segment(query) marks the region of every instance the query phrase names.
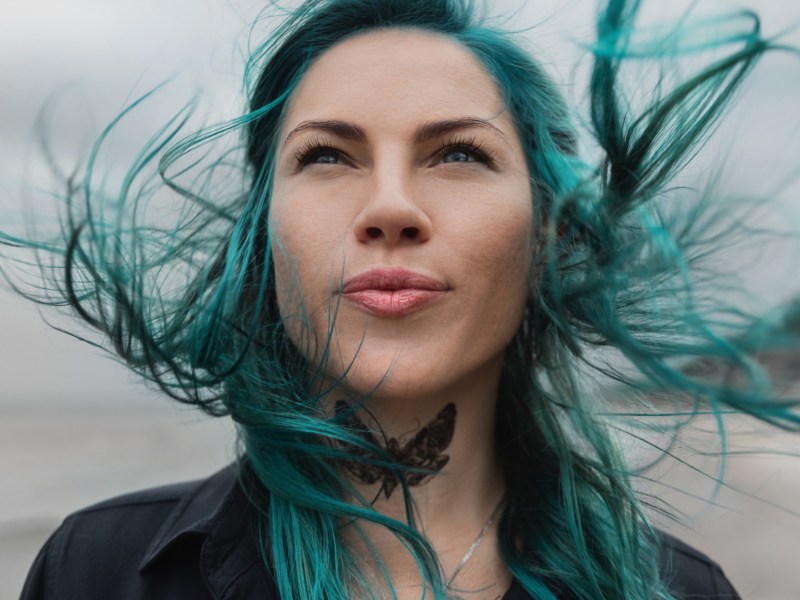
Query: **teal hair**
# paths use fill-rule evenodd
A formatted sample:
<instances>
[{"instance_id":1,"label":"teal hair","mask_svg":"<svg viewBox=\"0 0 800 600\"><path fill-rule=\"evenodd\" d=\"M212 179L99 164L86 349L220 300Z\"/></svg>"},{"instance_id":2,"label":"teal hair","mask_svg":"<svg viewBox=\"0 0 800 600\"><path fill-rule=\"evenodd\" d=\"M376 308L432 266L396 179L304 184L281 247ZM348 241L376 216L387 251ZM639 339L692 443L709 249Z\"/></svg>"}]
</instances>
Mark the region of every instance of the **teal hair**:
<instances>
[{"instance_id":1,"label":"teal hair","mask_svg":"<svg viewBox=\"0 0 800 600\"><path fill-rule=\"evenodd\" d=\"M406 483L407 521L392 520L373 510L368 499L358 496L336 466L341 459L370 460L403 475L402 468L342 424L346 415L321 417L321 402L331 388L320 389L329 340L316 340L307 326L298 348L289 341L276 302L268 215L277 141L287 101L311 63L333 45L360 33L390 27L415 28L447 36L474 53L494 79L519 132L530 171L538 239L525 317L507 352L497 409L497 442L508 488L499 525L500 553L515 578L536 598L634 599L671 597L658 577L658 545L612 432L614 420L587 395L578 373L591 369L639 393L667 393L691 399L691 413L708 406L716 415L733 408L786 428L800 429L796 401L778 400L751 352L774 342L797 344L783 327L767 328L698 291L695 266L722 236L711 194L669 189L674 179L710 133L757 60L777 45L761 37L755 15L740 14L742 28L727 38L705 42L705 48L723 50L710 63L668 86L665 80L639 106L627 101L623 75L631 61L657 61L681 46L633 41L637 1L610 0L600 6L589 93L588 127L603 157L595 166L578 154L581 127L551 77L509 34L492 25L469 0L309 0L286 12L285 19L253 54L245 72L250 107L241 118L180 138L183 113L149 141L115 194L99 191L93 171L113 122L95 145L83 177L68 181L61 242L37 243L5 234L2 240L57 257L52 264L40 258L48 284L40 300L66 303L103 336L102 344L171 396L214 415L230 415L237 424L244 451L242 483L261 514L262 553L283 598L346 598L354 588L369 593L358 564L338 535L342 521L369 520L392 530L414 557L433 597L444 598L444 583L434 550L416 528ZM186 202L173 227L145 221L145 203L164 185ZM737 385L694 377L684 366L687 359L716 360L737 374ZM203 154L208 145L243 131L245 148L234 148L207 166ZM222 192L213 184L232 172L244 175L242 188ZM619 366L603 362L595 348L615 352ZM360 503L343 502L344 494L354 494ZM344 448L360 448L359 458Z\"/></svg>"}]
</instances>

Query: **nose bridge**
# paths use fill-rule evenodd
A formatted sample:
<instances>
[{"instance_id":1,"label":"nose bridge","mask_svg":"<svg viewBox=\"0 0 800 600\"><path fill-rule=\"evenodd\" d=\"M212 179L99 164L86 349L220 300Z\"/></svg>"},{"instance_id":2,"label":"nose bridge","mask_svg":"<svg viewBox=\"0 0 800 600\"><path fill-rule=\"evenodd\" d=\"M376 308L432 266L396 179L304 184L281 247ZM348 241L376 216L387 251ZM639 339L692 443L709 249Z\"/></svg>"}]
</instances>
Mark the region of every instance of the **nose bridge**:
<instances>
[{"instance_id":1,"label":"nose bridge","mask_svg":"<svg viewBox=\"0 0 800 600\"><path fill-rule=\"evenodd\" d=\"M380 206L386 204L383 208L398 210L412 208L416 204L412 188L413 187L411 170L407 165L400 151L396 151L377 156L374 164L370 202Z\"/></svg>"},{"instance_id":2,"label":"nose bridge","mask_svg":"<svg viewBox=\"0 0 800 600\"><path fill-rule=\"evenodd\" d=\"M369 242L380 240L390 245L396 245L403 242L418 243L427 240L430 234L431 226L429 218L420 205L414 174L414 168L410 159L404 156L401 148L394 148L376 154L371 175L367 198L362 211L356 221L356 235L360 241Z\"/></svg>"}]
</instances>

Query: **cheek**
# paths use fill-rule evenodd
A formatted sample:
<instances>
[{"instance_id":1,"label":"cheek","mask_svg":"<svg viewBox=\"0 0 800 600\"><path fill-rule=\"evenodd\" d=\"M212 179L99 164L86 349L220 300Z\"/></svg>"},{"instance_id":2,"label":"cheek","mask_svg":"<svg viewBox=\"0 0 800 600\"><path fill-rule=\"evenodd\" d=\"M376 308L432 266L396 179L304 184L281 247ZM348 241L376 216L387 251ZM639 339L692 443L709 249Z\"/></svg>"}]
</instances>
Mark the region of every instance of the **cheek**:
<instances>
[{"instance_id":1,"label":"cheek","mask_svg":"<svg viewBox=\"0 0 800 600\"><path fill-rule=\"evenodd\" d=\"M319 216L320 207L313 204L313 200L285 193L274 196L270 212L270 235L275 277L275 290L279 311L291 340L307 357L311 358L315 344L309 335L317 337L325 333L325 316L331 296L331 285L337 282L336 275L341 273L343 252L341 252L342 233L332 219Z\"/></svg>"},{"instance_id":2,"label":"cheek","mask_svg":"<svg viewBox=\"0 0 800 600\"><path fill-rule=\"evenodd\" d=\"M275 278L275 292L280 313L282 318L286 319L288 315L296 313L300 307L296 295L298 289L298 271L297 266L301 262L299 254L301 247L298 243L302 236L302 231L297 231L291 214L287 214L285 203L281 197L273 195L273 200L270 208L269 227L270 249L273 261Z\"/></svg>"},{"instance_id":3,"label":"cheek","mask_svg":"<svg viewBox=\"0 0 800 600\"><path fill-rule=\"evenodd\" d=\"M307 261L308 243L315 238L309 226L310 222L302 218L297 206L286 201L284 194L274 194L270 210L269 222L270 238L270 247L273 259L275 282L275 292L280 315L291 340L299 349L304 319L308 312L308 303L302 294L305 286L301 285L301 270Z\"/></svg>"},{"instance_id":4,"label":"cheek","mask_svg":"<svg viewBox=\"0 0 800 600\"><path fill-rule=\"evenodd\" d=\"M491 280L503 283L504 287L527 287L532 260L533 238L533 210L530 194L513 186L505 195L499 193L495 202L482 202L480 214L468 216L467 232L463 237L469 249L468 253L477 268L484 270Z\"/></svg>"},{"instance_id":5,"label":"cheek","mask_svg":"<svg viewBox=\"0 0 800 600\"><path fill-rule=\"evenodd\" d=\"M484 323L489 327L495 327L502 331L500 337L513 335L520 323L529 291L533 256L533 213L529 195L525 195L518 201L508 202L485 215L484 226L473 230L470 236L474 242L469 246L470 268L474 274L473 283L476 289L474 296L478 305L475 310L482 310ZM521 197L515 194L512 198Z\"/></svg>"}]
</instances>

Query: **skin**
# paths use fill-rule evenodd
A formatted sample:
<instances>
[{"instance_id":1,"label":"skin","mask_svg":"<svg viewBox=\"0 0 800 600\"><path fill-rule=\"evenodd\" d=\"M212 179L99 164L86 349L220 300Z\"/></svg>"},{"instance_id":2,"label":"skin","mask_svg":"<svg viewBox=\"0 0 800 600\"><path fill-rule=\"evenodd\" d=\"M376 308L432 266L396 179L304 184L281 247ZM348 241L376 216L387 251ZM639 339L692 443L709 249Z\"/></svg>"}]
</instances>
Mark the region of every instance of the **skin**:
<instances>
[{"instance_id":1,"label":"skin","mask_svg":"<svg viewBox=\"0 0 800 600\"><path fill-rule=\"evenodd\" d=\"M472 53L446 37L414 30L386 30L363 34L338 44L315 61L293 94L286 111L276 165L271 213L279 308L285 318L300 312L301 297L316 339L326 339L331 306L339 302L327 371L331 379L343 377L343 389L356 394L373 390L369 410L388 436L404 441L450 402L457 404L458 417L445 471L413 490L422 527L438 552L447 575L457 565L503 494L504 484L493 446L494 411L504 352L520 324L529 287L532 240L532 201L529 178L519 137L492 78ZM417 312L397 318L379 317L338 295L341 283L368 269L400 266L441 281L446 292ZM498 597L509 578L491 542L483 542L456 583L459 588L495 587L469 597ZM398 588L399 597L420 597L416 570L394 538L374 529L368 530ZM374 507L396 518L404 518L401 494L377 500ZM422 126L460 120L459 126L419 139ZM287 332L299 348L304 346L299 319L287 318ZM372 499L377 488L365 486L364 494Z\"/></svg>"}]
</instances>

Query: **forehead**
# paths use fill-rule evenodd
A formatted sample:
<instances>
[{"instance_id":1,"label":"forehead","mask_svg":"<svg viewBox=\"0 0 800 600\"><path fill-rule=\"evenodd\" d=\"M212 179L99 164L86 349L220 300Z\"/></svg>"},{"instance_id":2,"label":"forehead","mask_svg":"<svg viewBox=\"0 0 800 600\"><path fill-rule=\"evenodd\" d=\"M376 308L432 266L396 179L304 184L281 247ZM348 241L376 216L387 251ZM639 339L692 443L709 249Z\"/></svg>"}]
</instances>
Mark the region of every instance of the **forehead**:
<instances>
[{"instance_id":1,"label":"forehead","mask_svg":"<svg viewBox=\"0 0 800 600\"><path fill-rule=\"evenodd\" d=\"M410 29L388 29L362 34L344 41L325 52L312 64L294 92L289 104L284 123L285 128L299 121L318 118L355 117L365 121L378 118L387 127L417 120L470 116L491 120L497 125L511 125L500 94L493 79L476 57L459 43L440 34Z\"/></svg>"}]
</instances>

